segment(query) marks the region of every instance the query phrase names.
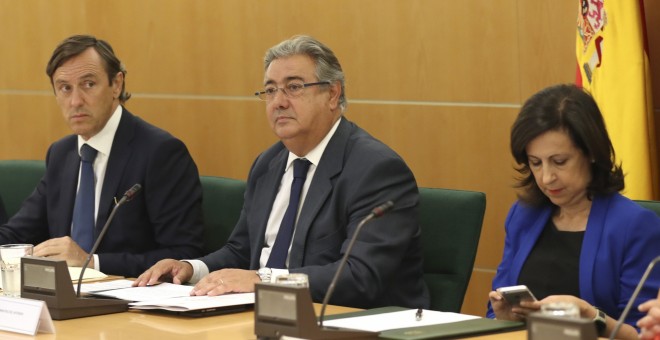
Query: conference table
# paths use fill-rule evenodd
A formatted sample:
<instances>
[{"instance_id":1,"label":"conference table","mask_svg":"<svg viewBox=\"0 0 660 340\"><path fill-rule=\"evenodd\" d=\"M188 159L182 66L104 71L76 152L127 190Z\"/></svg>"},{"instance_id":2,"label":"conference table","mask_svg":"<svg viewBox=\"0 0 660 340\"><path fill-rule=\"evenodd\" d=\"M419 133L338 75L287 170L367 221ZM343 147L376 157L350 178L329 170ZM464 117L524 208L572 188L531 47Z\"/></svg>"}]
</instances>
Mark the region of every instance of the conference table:
<instances>
[{"instance_id":1,"label":"conference table","mask_svg":"<svg viewBox=\"0 0 660 340\"><path fill-rule=\"evenodd\" d=\"M66 340L73 339L130 340L157 339L161 340L194 339L256 339L254 332L254 312L250 310L238 313L198 318L194 318L134 310L127 312L59 321L53 321L57 332L53 334L39 333L35 336L25 335L0 331L0 339L16 340L29 339L45 340L50 339ZM471 337L468 339L489 340L526 340L526 330L510 332ZM336 306L327 306L326 315L358 311L358 309ZM315 304L316 315L320 314L320 304Z\"/></svg>"}]
</instances>

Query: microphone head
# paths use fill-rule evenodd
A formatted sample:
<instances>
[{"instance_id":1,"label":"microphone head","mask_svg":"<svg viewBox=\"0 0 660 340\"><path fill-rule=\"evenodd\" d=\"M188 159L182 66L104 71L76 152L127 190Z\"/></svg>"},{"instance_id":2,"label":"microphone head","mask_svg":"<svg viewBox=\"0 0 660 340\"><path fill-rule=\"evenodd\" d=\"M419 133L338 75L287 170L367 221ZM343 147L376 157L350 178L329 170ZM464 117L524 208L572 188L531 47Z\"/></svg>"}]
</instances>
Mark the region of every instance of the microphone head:
<instances>
[{"instance_id":1,"label":"microphone head","mask_svg":"<svg viewBox=\"0 0 660 340\"><path fill-rule=\"evenodd\" d=\"M394 204L392 201L388 201L376 207L372 210L372 214L374 215L374 219L381 216L393 208Z\"/></svg>"},{"instance_id":2,"label":"microphone head","mask_svg":"<svg viewBox=\"0 0 660 340\"><path fill-rule=\"evenodd\" d=\"M135 184L135 185L125 192L124 196L126 199L126 201L128 201L132 200L135 195L141 191L142 186L139 184Z\"/></svg>"}]
</instances>

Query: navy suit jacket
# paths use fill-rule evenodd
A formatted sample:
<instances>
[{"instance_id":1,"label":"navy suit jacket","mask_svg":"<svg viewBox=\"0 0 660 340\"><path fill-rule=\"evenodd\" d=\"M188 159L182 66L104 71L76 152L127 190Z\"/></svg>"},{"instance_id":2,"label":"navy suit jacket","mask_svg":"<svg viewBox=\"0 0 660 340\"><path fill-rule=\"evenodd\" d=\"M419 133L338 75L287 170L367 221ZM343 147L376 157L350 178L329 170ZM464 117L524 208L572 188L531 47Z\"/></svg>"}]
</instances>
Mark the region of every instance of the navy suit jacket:
<instances>
[{"instance_id":1,"label":"navy suit jacket","mask_svg":"<svg viewBox=\"0 0 660 340\"><path fill-rule=\"evenodd\" d=\"M654 258L660 255L660 218L653 212L643 208L634 202L617 193L607 196L598 196L594 198L588 220L579 260L579 280L580 298L603 310L607 314L615 319L620 316L648 265ZM511 209L506 220L506 238L503 258L493 282L492 288L522 284L518 279L521 269L552 213L552 207L533 208L516 201ZM660 271L655 270L649 278L625 321L634 327L635 322L644 315L635 308L638 304L656 297L660 286ZM488 310L488 317L495 316L489 303Z\"/></svg>"},{"instance_id":2,"label":"navy suit jacket","mask_svg":"<svg viewBox=\"0 0 660 340\"><path fill-rule=\"evenodd\" d=\"M418 190L413 174L402 159L392 150L343 117L338 128L324 151L309 188L298 220L289 257L289 272L308 274L313 301L321 302L358 223L375 207L389 200L394 201L394 210L366 224L359 235L330 302L332 304L365 308L395 305L417 308L429 306L428 290L422 278L422 257L418 216ZM211 271L227 268L257 269L264 241L266 225L283 175L289 151L279 142L258 156L249 173L244 205L238 222L226 245L221 249L202 258Z\"/></svg>"},{"instance_id":3,"label":"navy suit jacket","mask_svg":"<svg viewBox=\"0 0 660 340\"><path fill-rule=\"evenodd\" d=\"M142 191L131 201L120 207L97 251L101 271L107 274L136 277L159 260L166 258L195 258L202 254L203 229L201 207L202 191L197 168L184 144L166 132L142 120L122 108L122 116L114 138L101 193L95 229L95 239L106 222L113 207L115 198L119 200L127 190L137 183L142 184ZM51 144L46 157L46 173L32 194L27 198L16 215L0 228L0 244L13 243L28 243L37 244L49 239L70 235L74 203L76 194L80 162L76 135L71 135Z\"/></svg>"}]
</instances>

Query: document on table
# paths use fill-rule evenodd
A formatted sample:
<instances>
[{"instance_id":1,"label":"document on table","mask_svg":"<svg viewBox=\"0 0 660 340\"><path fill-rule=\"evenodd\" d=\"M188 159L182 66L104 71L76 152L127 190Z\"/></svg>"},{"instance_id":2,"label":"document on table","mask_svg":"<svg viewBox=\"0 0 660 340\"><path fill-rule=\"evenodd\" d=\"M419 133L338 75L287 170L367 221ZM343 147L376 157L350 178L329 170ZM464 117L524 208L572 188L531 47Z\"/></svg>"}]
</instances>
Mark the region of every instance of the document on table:
<instances>
[{"instance_id":1,"label":"document on table","mask_svg":"<svg viewBox=\"0 0 660 340\"><path fill-rule=\"evenodd\" d=\"M91 268L87 268L85 271L82 279L83 281L104 279L108 276L101 272ZM80 276L82 269L81 267L68 267L69 272L72 280L77 282Z\"/></svg>"},{"instance_id":2,"label":"document on table","mask_svg":"<svg viewBox=\"0 0 660 340\"><path fill-rule=\"evenodd\" d=\"M222 307L254 304L255 298L253 293L238 293L236 294L228 294L217 296L192 296L178 297L130 303L129 306L134 309L159 309L178 312L182 311L197 310L201 309Z\"/></svg>"},{"instance_id":3,"label":"document on table","mask_svg":"<svg viewBox=\"0 0 660 340\"><path fill-rule=\"evenodd\" d=\"M196 310L238 306L253 305L255 300L254 293L228 294L219 296L189 296L193 286L172 284L173 283L162 283L154 286L142 287L132 287L133 280L118 280L94 283L81 284L81 292L101 296L121 299L134 302L128 305L135 309L159 309L178 312L183 312Z\"/></svg>"},{"instance_id":4,"label":"document on table","mask_svg":"<svg viewBox=\"0 0 660 340\"><path fill-rule=\"evenodd\" d=\"M327 326L367 331L378 332L394 329L435 325L481 318L477 316L448 312L444 312L429 310L423 310L421 319L417 320L417 309L408 310L355 317L337 319L324 321L322 325Z\"/></svg>"},{"instance_id":5,"label":"document on table","mask_svg":"<svg viewBox=\"0 0 660 340\"><path fill-rule=\"evenodd\" d=\"M193 287L185 285L180 285L169 283L162 283L154 286L140 287L133 287L129 286L125 288L112 289L108 290L90 290L89 292L95 295L110 297L131 301L142 301L159 300L176 297L188 297ZM122 282L114 283L119 286L123 284ZM121 281L129 281L127 280L118 280ZM93 288L86 288L87 289L95 289Z\"/></svg>"},{"instance_id":6,"label":"document on table","mask_svg":"<svg viewBox=\"0 0 660 340\"><path fill-rule=\"evenodd\" d=\"M93 293L112 290L128 288L132 287L133 281L124 279L119 279L121 280L105 281L93 283L85 283L81 285L81 293ZM74 287L77 287L77 284L74 284Z\"/></svg>"}]
</instances>

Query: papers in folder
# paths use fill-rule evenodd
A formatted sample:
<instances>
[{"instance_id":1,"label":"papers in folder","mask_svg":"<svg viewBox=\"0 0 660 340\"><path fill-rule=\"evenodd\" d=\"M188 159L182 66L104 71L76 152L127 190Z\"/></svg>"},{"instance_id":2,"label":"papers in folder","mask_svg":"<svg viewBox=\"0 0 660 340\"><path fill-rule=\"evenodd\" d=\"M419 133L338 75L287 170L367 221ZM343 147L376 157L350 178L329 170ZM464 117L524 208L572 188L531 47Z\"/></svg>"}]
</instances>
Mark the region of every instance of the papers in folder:
<instances>
[{"instance_id":1,"label":"papers in folder","mask_svg":"<svg viewBox=\"0 0 660 340\"><path fill-rule=\"evenodd\" d=\"M128 280L117 280L104 282L83 284L81 287L81 292L107 297L116 298L134 302L129 304L130 308L148 310L152 309L181 312L225 307L249 305L254 304L254 293L230 294L212 297L206 296L190 296L192 286L163 283L154 286L144 287L132 287L132 281Z\"/></svg>"},{"instance_id":2,"label":"papers in folder","mask_svg":"<svg viewBox=\"0 0 660 340\"><path fill-rule=\"evenodd\" d=\"M375 332L379 332L394 329L425 326L449 323L474 319L479 319L479 317L470 315L429 310L423 310L422 317L419 321L416 317L416 309L415 309L361 316L324 321L324 326L343 328Z\"/></svg>"},{"instance_id":3,"label":"papers in folder","mask_svg":"<svg viewBox=\"0 0 660 340\"><path fill-rule=\"evenodd\" d=\"M455 313L423 310L422 318L417 320L417 309L403 309L399 307L382 307L359 312L354 312L329 316L332 320L324 321L324 326L328 326L378 332L381 339L407 340L436 339L453 339L482 333L505 332L524 328L525 324L521 322L489 319L470 315Z\"/></svg>"},{"instance_id":4,"label":"papers in folder","mask_svg":"<svg viewBox=\"0 0 660 340\"><path fill-rule=\"evenodd\" d=\"M158 309L179 312L196 310L223 307L254 304L255 300L254 293L241 293L237 294L229 294L218 296L196 296L176 297L167 299L136 302L129 304L130 308L147 310L152 309Z\"/></svg>"}]
</instances>

